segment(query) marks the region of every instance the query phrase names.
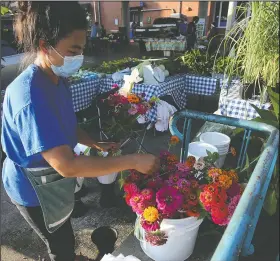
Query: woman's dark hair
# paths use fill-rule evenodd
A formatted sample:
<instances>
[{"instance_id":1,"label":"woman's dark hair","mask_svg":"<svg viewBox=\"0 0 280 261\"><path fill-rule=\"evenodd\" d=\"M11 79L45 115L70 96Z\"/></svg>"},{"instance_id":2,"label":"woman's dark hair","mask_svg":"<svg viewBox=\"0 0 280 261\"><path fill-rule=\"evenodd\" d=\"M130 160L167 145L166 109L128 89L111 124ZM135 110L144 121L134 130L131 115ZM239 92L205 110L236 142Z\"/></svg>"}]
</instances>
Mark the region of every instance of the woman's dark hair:
<instances>
[{"instance_id":1,"label":"woman's dark hair","mask_svg":"<svg viewBox=\"0 0 280 261\"><path fill-rule=\"evenodd\" d=\"M18 1L18 7L19 11L15 20L14 27L16 37L18 44L22 47L24 52L33 53L39 51L39 40L43 40L46 41L47 45L54 46L62 39L66 37L74 31L77 30L87 30L88 26L85 11L78 2L66 1Z\"/></svg>"}]
</instances>

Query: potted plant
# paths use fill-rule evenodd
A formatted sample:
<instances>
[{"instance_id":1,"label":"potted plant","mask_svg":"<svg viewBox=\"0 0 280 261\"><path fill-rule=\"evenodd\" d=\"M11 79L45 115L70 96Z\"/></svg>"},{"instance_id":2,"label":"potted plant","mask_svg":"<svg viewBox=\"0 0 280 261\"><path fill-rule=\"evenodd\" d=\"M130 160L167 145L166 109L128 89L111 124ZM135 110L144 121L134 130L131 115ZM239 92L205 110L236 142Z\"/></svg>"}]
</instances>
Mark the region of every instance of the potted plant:
<instances>
[{"instance_id":1,"label":"potted plant","mask_svg":"<svg viewBox=\"0 0 280 261\"><path fill-rule=\"evenodd\" d=\"M279 80L279 3L275 2L249 2L243 11L251 15L236 23L225 37L224 42L228 47L231 55L233 59L230 59L228 64L225 68L225 74L231 77L239 75L244 86L243 97L248 98L255 94L260 94L260 102L265 102L268 88L275 88Z\"/></svg>"},{"instance_id":2,"label":"potted plant","mask_svg":"<svg viewBox=\"0 0 280 261\"><path fill-rule=\"evenodd\" d=\"M246 13L250 12L250 16L245 18L234 25L232 29L226 36L224 41L229 47L233 55L225 69L225 74L231 77L239 74L242 83L248 86L252 89L246 91L252 94L244 96L249 99L255 91L260 94L260 100L262 104L266 99L267 94L272 105L272 110L262 110L252 105L260 116L252 120L262 122L278 127L279 125L279 2L249 2L244 10ZM279 199L279 182L278 175L279 171L277 162L275 172L268 191L264 205L265 210L272 216L276 211Z\"/></svg>"},{"instance_id":3,"label":"potted plant","mask_svg":"<svg viewBox=\"0 0 280 261\"><path fill-rule=\"evenodd\" d=\"M209 55L208 57L207 53L196 49L186 52L186 53L178 58L181 62L181 66L190 73L193 74L205 76L211 76L211 72L213 65L212 60L213 60Z\"/></svg>"},{"instance_id":4,"label":"potted plant","mask_svg":"<svg viewBox=\"0 0 280 261\"><path fill-rule=\"evenodd\" d=\"M243 190L238 178L237 172L233 170L224 170L214 167L214 163L218 157L217 153L211 154L209 152L207 157L201 158L196 161L194 157L188 157L186 163L179 163L176 156L168 151L163 151L160 156L161 166L160 171L149 176L145 176L140 174L135 171L130 171L123 181L123 186L125 193L125 199L127 203L138 216L135 227L135 235L139 239L141 247L146 254L153 259L159 261L172 261L185 260L192 254L196 240L199 227L202 222L204 217L207 217L218 226L225 227L228 223L239 201ZM177 137L173 136L170 141L171 146L175 144L179 141Z\"/></svg>"}]
</instances>

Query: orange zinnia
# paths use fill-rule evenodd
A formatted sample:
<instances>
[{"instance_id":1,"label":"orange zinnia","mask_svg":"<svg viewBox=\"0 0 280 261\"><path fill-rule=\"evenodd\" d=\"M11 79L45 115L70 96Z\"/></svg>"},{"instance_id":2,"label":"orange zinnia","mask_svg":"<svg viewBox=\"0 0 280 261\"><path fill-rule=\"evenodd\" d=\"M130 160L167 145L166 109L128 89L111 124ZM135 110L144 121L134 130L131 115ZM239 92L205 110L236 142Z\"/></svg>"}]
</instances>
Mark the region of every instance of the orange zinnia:
<instances>
[{"instance_id":1,"label":"orange zinnia","mask_svg":"<svg viewBox=\"0 0 280 261\"><path fill-rule=\"evenodd\" d=\"M234 147L230 147L230 151L233 156L235 157L236 155L236 151Z\"/></svg>"},{"instance_id":2,"label":"orange zinnia","mask_svg":"<svg viewBox=\"0 0 280 261\"><path fill-rule=\"evenodd\" d=\"M179 138L178 137L173 135L172 137L171 135L170 141L170 145L177 145L175 144L179 143Z\"/></svg>"},{"instance_id":3,"label":"orange zinnia","mask_svg":"<svg viewBox=\"0 0 280 261\"><path fill-rule=\"evenodd\" d=\"M233 182L238 183L239 179L237 174L235 170L231 170L227 172L227 175L231 178Z\"/></svg>"},{"instance_id":4,"label":"orange zinnia","mask_svg":"<svg viewBox=\"0 0 280 261\"><path fill-rule=\"evenodd\" d=\"M191 156L189 156L186 161L185 164L186 166L192 168L194 165L196 161L195 157Z\"/></svg>"},{"instance_id":5,"label":"orange zinnia","mask_svg":"<svg viewBox=\"0 0 280 261\"><path fill-rule=\"evenodd\" d=\"M226 175L221 175L217 177L217 180L221 187L225 189L229 189L231 187L232 183L232 178Z\"/></svg>"},{"instance_id":6,"label":"orange zinnia","mask_svg":"<svg viewBox=\"0 0 280 261\"><path fill-rule=\"evenodd\" d=\"M130 94L127 96L127 101L128 99L129 103L139 103L140 102L140 98L136 95L134 94Z\"/></svg>"},{"instance_id":7,"label":"orange zinnia","mask_svg":"<svg viewBox=\"0 0 280 261\"><path fill-rule=\"evenodd\" d=\"M176 156L174 155L169 155L167 158L168 165L169 164L175 164L178 160Z\"/></svg>"}]
</instances>

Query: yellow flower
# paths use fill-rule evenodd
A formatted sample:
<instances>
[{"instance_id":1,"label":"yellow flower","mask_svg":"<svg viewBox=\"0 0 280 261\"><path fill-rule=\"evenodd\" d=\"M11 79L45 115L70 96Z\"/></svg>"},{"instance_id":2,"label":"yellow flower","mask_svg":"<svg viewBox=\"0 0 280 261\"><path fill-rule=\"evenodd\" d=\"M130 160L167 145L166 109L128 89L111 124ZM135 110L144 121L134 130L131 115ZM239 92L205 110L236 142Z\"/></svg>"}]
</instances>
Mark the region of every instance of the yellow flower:
<instances>
[{"instance_id":1,"label":"yellow flower","mask_svg":"<svg viewBox=\"0 0 280 261\"><path fill-rule=\"evenodd\" d=\"M171 136L170 141L170 145L177 145L175 144L179 143L179 138L176 136Z\"/></svg>"},{"instance_id":2,"label":"yellow flower","mask_svg":"<svg viewBox=\"0 0 280 261\"><path fill-rule=\"evenodd\" d=\"M238 183L239 179L237 174L235 170L231 170L229 171L228 171L227 175L231 178L233 182Z\"/></svg>"},{"instance_id":3,"label":"yellow flower","mask_svg":"<svg viewBox=\"0 0 280 261\"><path fill-rule=\"evenodd\" d=\"M143 213L143 216L145 220L152 223L156 221L157 219L158 221L159 215L157 208L153 207L149 207L145 209Z\"/></svg>"},{"instance_id":4,"label":"yellow flower","mask_svg":"<svg viewBox=\"0 0 280 261\"><path fill-rule=\"evenodd\" d=\"M229 189L230 188L232 184L232 180L231 177L230 177L226 175L221 175L217 177L217 181L220 185L221 187L225 189Z\"/></svg>"}]
</instances>

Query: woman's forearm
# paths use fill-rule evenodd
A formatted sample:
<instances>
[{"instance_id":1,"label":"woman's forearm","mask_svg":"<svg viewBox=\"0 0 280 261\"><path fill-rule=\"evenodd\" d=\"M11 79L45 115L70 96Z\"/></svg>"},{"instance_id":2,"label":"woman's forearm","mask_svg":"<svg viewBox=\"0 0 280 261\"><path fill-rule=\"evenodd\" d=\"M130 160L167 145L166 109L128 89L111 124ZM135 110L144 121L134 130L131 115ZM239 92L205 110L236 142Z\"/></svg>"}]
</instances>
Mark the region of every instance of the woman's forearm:
<instances>
[{"instance_id":1,"label":"woman's forearm","mask_svg":"<svg viewBox=\"0 0 280 261\"><path fill-rule=\"evenodd\" d=\"M104 157L83 156L75 157L70 164L67 173L64 173L63 176L70 177L94 177L103 176L112 173L119 172L130 169L135 169L137 163L134 155L128 155L124 156L103 158Z\"/></svg>"}]
</instances>

